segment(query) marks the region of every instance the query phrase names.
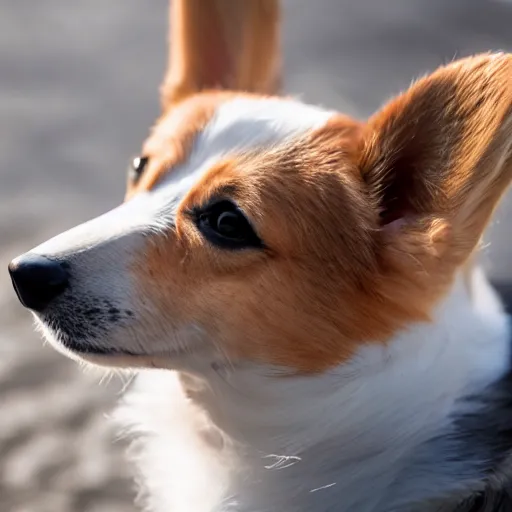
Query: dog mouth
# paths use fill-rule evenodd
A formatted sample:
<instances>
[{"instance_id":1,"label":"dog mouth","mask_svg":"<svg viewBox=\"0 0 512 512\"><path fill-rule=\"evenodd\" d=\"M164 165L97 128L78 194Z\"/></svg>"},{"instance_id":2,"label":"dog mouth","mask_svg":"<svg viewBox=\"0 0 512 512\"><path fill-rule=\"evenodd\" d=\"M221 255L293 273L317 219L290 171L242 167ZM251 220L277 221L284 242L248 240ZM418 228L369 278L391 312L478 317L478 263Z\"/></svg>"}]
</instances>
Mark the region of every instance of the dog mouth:
<instances>
[{"instance_id":1,"label":"dog mouth","mask_svg":"<svg viewBox=\"0 0 512 512\"><path fill-rule=\"evenodd\" d=\"M86 296L82 294L65 294L42 312L33 312L37 327L45 340L57 351L72 359L107 367L134 368L160 368L171 369L199 367L214 359L220 358L215 349L215 344L208 343L205 333L198 325L190 323L176 327L163 328L159 323L153 321L147 310L143 312L144 316L132 309L131 304L119 297Z\"/></svg>"},{"instance_id":2,"label":"dog mouth","mask_svg":"<svg viewBox=\"0 0 512 512\"><path fill-rule=\"evenodd\" d=\"M82 339L78 341L62 331L56 332L38 318L38 323L42 326L44 337L57 351L70 358L78 361L92 364L100 367L126 369L132 370L137 369L160 369L175 370L181 368L193 368L197 363L197 358L201 353L200 347L194 346L186 349L175 347L151 351L123 348L101 344L95 339Z\"/></svg>"},{"instance_id":3,"label":"dog mouth","mask_svg":"<svg viewBox=\"0 0 512 512\"><path fill-rule=\"evenodd\" d=\"M79 355L104 356L121 356L142 357L148 354L136 352L129 350L92 345L88 343L81 343L69 338L64 338L60 337L56 339L68 350Z\"/></svg>"},{"instance_id":4,"label":"dog mouth","mask_svg":"<svg viewBox=\"0 0 512 512\"><path fill-rule=\"evenodd\" d=\"M179 361L187 359L202 352L202 345L194 342L188 343L186 347L169 346L156 348L153 344L150 351L147 344L136 338L134 326L135 316L126 314L123 318L116 321L115 326L97 321L88 323L80 321L74 318L52 314L41 314L35 313L36 323L42 332L43 336L55 349L73 359L85 360L102 366L147 367L156 367L169 368Z\"/></svg>"},{"instance_id":5,"label":"dog mouth","mask_svg":"<svg viewBox=\"0 0 512 512\"><path fill-rule=\"evenodd\" d=\"M93 304L82 304L78 302L74 304L72 309L61 303L58 311L46 311L42 313L34 313L37 323L41 328L45 338L54 345L61 346L70 351L79 355L85 355L112 356L116 355L133 356L144 355L136 351L117 347L107 346L98 341L110 338L112 334L120 328L127 327L133 322L134 316L131 310L120 309L107 300L93 299Z\"/></svg>"}]
</instances>

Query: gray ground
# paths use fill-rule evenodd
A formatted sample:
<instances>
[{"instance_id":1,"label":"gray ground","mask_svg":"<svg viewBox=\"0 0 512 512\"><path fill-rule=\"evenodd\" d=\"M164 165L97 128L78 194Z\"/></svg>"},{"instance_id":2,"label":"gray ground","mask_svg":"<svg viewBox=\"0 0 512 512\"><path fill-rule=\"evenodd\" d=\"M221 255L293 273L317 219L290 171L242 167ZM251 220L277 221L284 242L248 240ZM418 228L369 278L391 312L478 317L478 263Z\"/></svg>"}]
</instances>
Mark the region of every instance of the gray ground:
<instances>
[{"instance_id":1,"label":"gray ground","mask_svg":"<svg viewBox=\"0 0 512 512\"><path fill-rule=\"evenodd\" d=\"M157 89L165 61L166 0L135 0L68 2L61 0L19 0L2 3L0 19L0 241L0 270L11 258L51 236L118 203L122 199L126 162L136 151L158 109ZM121 443L114 444L104 416L110 409L122 383L99 384L101 375L86 373L42 344L32 331L30 317L16 302L6 271L1 271L0 284L0 512L111 512L132 510L128 472L120 453ZM365 116L418 75L451 58L489 49L512 50L512 3L480 0L287 0L285 19L286 84L288 91L302 94L306 100L340 108L351 114ZM492 276L504 285L512 277L510 224L506 219L512 211L512 200L507 201L490 233L486 257Z\"/></svg>"}]
</instances>

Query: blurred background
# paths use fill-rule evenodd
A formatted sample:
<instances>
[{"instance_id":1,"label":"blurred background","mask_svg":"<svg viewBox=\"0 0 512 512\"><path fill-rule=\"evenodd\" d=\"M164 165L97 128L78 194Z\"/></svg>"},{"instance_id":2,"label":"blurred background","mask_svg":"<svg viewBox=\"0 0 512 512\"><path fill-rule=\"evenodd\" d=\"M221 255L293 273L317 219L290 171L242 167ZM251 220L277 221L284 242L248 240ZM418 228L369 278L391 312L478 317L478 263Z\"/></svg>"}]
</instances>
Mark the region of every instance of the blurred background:
<instances>
[{"instance_id":1,"label":"blurred background","mask_svg":"<svg viewBox=\"0 0 512 512\"><path fill-rule=\"evenodd\" d=\"M106 383L101 373L84 371L43 344L32 328L31 316L17 303L6 269L9 260L59 232L115 206L123 198L127 163L136 152L158 112L158 89L166 58L167 0L132 0L72 2L61 0L19 0L2 3L0 10L0 303L0 512L130 512L134 510L129 468L122 456L123 443L115 441L106 418L124 383L117 377ZM285 90L308 101L332 107L363 118L418 76L454 58L486 50L512 50L512 3L501 0L284 0ZM512 199L509 195L488 234L484 257L485 265L508 300L512 273L511 219Z\"/></svg>"}]
</instances>

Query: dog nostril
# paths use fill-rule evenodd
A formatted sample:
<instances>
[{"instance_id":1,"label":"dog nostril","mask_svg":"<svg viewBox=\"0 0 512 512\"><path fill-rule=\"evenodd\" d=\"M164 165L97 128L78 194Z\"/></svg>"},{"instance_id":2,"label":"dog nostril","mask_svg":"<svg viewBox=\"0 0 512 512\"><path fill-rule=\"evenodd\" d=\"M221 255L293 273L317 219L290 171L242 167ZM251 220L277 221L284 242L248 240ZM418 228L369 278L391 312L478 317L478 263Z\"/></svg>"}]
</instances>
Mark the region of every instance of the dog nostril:
<instances>
[{"instance_id":1,"label":"dog nostril","mask_svg":"<svg viewBox=\"0 0 512 512\"><path fill-rule=\"evenodd\" d=\"M69 285L69 276L67 271L61 263L49 259L40 255L28 253L17 258L10 263L8 268L10 273L14 288L21 303L26 307L35 311L41 312L49 305L51 301L61 294Z\"/></svg>"}]
</instances>

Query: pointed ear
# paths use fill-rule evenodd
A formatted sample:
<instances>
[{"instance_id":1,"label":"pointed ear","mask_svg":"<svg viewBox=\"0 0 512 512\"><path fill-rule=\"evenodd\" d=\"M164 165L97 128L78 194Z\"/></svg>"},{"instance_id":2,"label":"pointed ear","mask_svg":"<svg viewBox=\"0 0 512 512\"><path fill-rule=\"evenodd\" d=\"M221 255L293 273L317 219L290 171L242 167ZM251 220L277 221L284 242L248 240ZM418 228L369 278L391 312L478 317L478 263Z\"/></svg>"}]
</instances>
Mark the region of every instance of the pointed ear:
<instances>
[{"instance_id":1,"label":"pointed ear","mask_svg":"<svg viewBox=\"0 0 512 512\"><path fill-rule=\"evenodd\" d=\"M508 54L486 54L457 61L418 81L406 92L391 102L369 120L360 162L360 168L371 195L377 204L384 233L391 232L395 238L406 233L424 234L423 240L448 250L458 263L468 257L479 241L496 205L512 179L512 56ZM438 256L448 253L440 251L435 252Z\"/></svg>"},{"instance_id":2,"label":"pointed ear","mask_svg":"<svg viewBox=\"0 0 512 512\"><path fill-rule=\"evenodd\" d=\"M164 109L191 94L208 89L226 89L270 94L277 91L279 80L279 0L171 0L170 15L169 58L168 68L161 90Z\"/></svg>"}]
</instances>

